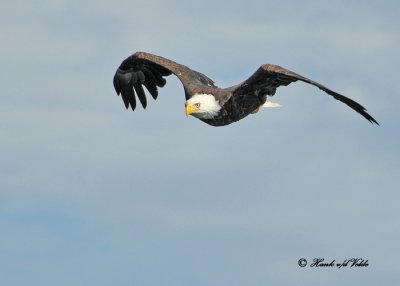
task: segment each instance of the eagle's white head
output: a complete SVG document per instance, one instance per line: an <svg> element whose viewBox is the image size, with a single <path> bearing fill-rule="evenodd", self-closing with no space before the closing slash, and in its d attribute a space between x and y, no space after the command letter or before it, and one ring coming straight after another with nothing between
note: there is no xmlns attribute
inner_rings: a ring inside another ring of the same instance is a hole
<svg viewBox="0 0 400 286"><path fill-rule="evenodd" d="M185 105L186 109L186 116L191 115L196 117L200 119L212 119L218 114L221 109L221 107L218 102L212 94L196 94L187 100Z"/></svg>

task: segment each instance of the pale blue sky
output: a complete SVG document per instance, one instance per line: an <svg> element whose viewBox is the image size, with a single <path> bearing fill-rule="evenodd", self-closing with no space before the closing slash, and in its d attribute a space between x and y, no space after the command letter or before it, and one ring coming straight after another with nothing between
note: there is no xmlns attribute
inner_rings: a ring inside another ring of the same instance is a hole
<svg viewBox="0 0 400 286"><path fill-rule="evenodd" d="M0 10L0 135L0 285L219 285L397 285L400 280L398 263L400 234L399 186L400 160L398 67L400 63L400 4L396 1L234 1L224 3L209 1L3 1ZM227 127L213 128L194 118L185 118L183 89L177 79L170 76L157 101L150 100L146 110L125 111L121 98L115 96L111 78L123 58L139 50L148 51L177 61L208 75L220 86L234 85L248 77L263 63L279 64L311 78L360 102L382 125L376 128L350 109L313 87L298 83L279 89L274 99L285 107L279 109L267 109ZM363 269L318 269L298 267L297 262L302 257L309 259L316 257L340 260L353 257L369 259L370 267Z"/></svg>

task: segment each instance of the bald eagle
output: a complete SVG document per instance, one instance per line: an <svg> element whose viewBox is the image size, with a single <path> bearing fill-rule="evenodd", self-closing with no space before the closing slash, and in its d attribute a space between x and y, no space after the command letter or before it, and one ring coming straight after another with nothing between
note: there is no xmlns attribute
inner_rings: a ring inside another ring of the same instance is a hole
<svg viewBox="0 0 400 286"><path fill-rule="evenodd" d="M191 115L212 126L224 126L242 119L250 114L256 113L261 106L270 107L280 106L267 100L267 96L273 96L279 86L286 86L299 80L317 87L334 98L346 104L360 114L370 122L379 125L377 121L367 113L365 108L353 100L335 92L316 82L279 66L270 64L264 64L252 75L242 83L228 88L218 88L211 79L199 72L193 70L188 67L162 57L143 52L137 52L123 61L117 70L114 77L113 82L117 95L121 94L126 108L130 106L133 111L136 107L136 101L135 92L143 108L147 107L147 102L143 85L155 100L158 96L158 87L163 87L166 83L164 77L174 74L183 84L186 100L185 107L187 115Z"/></svg>

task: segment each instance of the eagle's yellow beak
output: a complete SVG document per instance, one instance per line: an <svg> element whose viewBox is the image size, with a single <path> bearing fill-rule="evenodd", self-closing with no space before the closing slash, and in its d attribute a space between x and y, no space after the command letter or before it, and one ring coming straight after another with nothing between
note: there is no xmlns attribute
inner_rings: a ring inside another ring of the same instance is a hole
<svg viewBox="0 0 400 286"><path fill-rule="evenodd" d="M198 111L199 108L198 108L192 104L188 103L190 104L186 104L186 116L188 116L197 111Z"/></svg>

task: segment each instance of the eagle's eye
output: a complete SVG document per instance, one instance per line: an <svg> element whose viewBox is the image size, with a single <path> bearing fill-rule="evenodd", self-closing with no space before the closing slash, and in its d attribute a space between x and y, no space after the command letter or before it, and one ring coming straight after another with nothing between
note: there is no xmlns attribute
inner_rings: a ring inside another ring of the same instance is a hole
<svg viewBox="0 0 400 286"><path fill-rule="evenodd" d="M200 108L200 103L196 103L193 105L197 108Z"/></svg>

